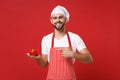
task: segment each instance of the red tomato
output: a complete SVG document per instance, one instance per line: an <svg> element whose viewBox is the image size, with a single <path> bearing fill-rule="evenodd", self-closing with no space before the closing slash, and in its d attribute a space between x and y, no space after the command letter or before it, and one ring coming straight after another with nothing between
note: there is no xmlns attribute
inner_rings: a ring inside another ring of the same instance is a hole
<svg viewBox="0 0 120 80"><path fill-rule="evenodd" d="M29 53L31 54L29 55L37 56L38 55L38 51L36 49L32 48Z"/></svg>

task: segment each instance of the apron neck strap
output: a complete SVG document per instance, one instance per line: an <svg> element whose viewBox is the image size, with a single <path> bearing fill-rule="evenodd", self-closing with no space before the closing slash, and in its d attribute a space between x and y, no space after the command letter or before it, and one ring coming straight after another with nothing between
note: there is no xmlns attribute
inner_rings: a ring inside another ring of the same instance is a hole
<svg viewBox="0 0 120 80"><path fill-rule="evenodd" d="M71 43L69 33L68 35L68 31L66 31L68 40L69 46L70 47L71 47ZM55 33L53 33L52 40L52 44L51 46L53 49L54 45L54 41Z"/></svg>

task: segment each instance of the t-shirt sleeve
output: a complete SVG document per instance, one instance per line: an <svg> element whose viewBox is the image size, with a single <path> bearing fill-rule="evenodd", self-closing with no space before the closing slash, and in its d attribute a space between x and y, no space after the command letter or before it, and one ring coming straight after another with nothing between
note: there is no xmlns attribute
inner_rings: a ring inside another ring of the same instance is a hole
<svg viewBox="0 0 120 80"><path fill-rule="evenodd" d="M43 37L42 40L41 44L41 48L42 54L48 54L48 53L47 44L46 46L47 42L45 37Z"/></svg>
<svg viewBox="0 0 120 80"><path fill-rule="evenodd" d="M84 42L80 36L78 34L76 37L76 43L77 47L76 45L78 51L79 51L83 49L87 47L86 46Z"/></svg>

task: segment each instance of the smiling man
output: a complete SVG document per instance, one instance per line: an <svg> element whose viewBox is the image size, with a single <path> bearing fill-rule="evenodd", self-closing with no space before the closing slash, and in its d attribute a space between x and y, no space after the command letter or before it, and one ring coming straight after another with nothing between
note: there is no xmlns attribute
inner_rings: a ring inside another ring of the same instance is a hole
<svg viewBox="0 0 120 80"><path fill-rule="evenodd" d="M77 60L78 60L84 63L92 63L92 57L84 42L79 35L76 34L66 30L66 26L65 25L69 20L70 15L66 8L65 8L62 6L57 6L52 10L50 18L51 24L52 24L54 28L54 32L51 33L43 37L42 42L42 55L34 56L29 53L27 53L27 55L29 58L37 60L39 65L43 66L44 67L48 65L49 63L49 67L48 74L46 80L76 80L76 78L74 70L74 61Z"/></svg>

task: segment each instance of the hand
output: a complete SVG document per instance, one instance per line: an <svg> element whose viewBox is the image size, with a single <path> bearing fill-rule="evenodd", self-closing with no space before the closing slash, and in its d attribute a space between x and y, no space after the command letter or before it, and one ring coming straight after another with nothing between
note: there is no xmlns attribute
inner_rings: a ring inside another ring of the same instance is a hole
<svg viewBox="0 0 120 80"><path fill-rule="evenodd" d="M31 55L29 54L31 53L26 53L26 54L29 58L33 60L37 60L40 59L40 55L35 56Z"/></svg>
<svg viewBox="0 0 120 80"><path fill-rule="evenodd" d="M65 58L74 57L74 52L69 48L62 48L62 56L67 57Z"/></svg>

